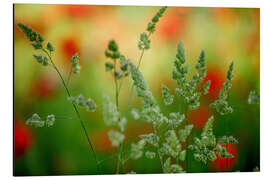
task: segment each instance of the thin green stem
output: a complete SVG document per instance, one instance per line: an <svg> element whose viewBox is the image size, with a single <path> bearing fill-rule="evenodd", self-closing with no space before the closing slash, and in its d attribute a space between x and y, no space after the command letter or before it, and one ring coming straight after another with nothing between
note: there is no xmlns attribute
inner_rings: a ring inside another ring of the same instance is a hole
<svg viewBox="0 0 270 180"><path fill-rule="evenodd" d="M127 115L128 112L131 105L133 91L134 89L134 85L133 83L130 91L128 100L128 104L125 114ZM144 55L145 50L143 49L140 55L138 64L137 65L138 70L139 69L141 64L142 59ZM148 38L150 38L151 34L150 32L148 35Z"/></svg>
<svg viewBox="0 0 270 180"><path fill-rule="evenodd" d="M115 75L115 67L114 69L114 76L115 90L116 88L115 93L115 98L117 110L119 113L119 93L120 89L118 85L118 82ZM116 174L119 174L120 172L121 167L120 167L122 164L122 158L123 144L124 143L120 142L118 154L118 160L117 165ZM116 68L116 59L114 59L114 65Z"/></svg>
<svg viewBox="0 0 270 180"><path fill-rule="evenodd" d="M77 116L79 119L85 135L87 139L89 145L94 157L98 172L102 172L101 171L97 158L97 156L96 154L90 138L88 134L85 126L80 114L76 105L72 102L73 107L77 115ZM64 87L67 93L68 97L71 97L71 94L66 84L62 75L59 70L55 64L52 59L51 54L50 54L44 49L41 50L44 51L48 56L53 67L56 71L59 76Z"/></svg>
<svg viewBox="0 0 270 180"><path fill-rule="evenodd" d="M123 165L122 158L123 144L124 143L120 142L118 156L117 170L116 173L117 174L121 173L121 169L123 169L123 167L120 167Z"/></svg>
<svg viewBox="0 0 270 180"><path fill-rule="evenodd" d="M68 86L72 73L72 67L73 69L72 64L71 66L68 77L66 84Z"/></svg>
<svg viewBox="0 0 270 180"><path fill-rule="evenodd" d="M128 103L127 110L126 108L125 115L127 116L129 110L131 105L133 91L134 89L134 85L133 83L129 94ZM138 64L137 65L138 70L139 68L141 64L141 63L145 50L143 49L140 55ZM124 169L124 165L125 163L123 160L122 165ZM151 35L151 34L150 32L148 35L148 39ZM119 88L119 92L122 84L123 83L121 83ZM122 148L122 143L120 143L120 144Z"/></svg>

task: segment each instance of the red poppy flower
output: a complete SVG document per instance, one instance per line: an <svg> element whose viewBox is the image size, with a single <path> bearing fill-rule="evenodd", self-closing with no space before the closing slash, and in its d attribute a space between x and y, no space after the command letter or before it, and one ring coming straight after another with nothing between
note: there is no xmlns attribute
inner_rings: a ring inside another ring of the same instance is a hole
<svg viewBox="0 0 270 180"><path fill-rule="evenodd" d="M16 122L15 120L14 129L14 147L15 159L16 159L23 156L30 148L33 143L33 137L30 130L27 126L22 123Z"/></svg>
<svg viewBox="0 0 270 180"><path fill-rule="evenodd" d="M61 49L64 54L65 55L67 59L64 60L64 62L69 62L71 58L75 53L79 53L80 50L79 43L76 39L75 37L69 37L69 38L62 40L61 45Z"/></svg>
<svg viewBox="0 0 270 180"><path fill-rule="evenodd" d="M212 162L210 166L212 170L217 171L230 171L235 167L237 155L237 146L234 144L228 144L228 152L234 156L233 158L228 158L228 170L227 167L227 158L224 158L218 157L218 152L217 154L217 158L213 163ZM224 144L222 144L222 147L226 147L226 145Z"/></svg>
<svg viewBox="0 0 270 180"><path fill-rule="evenodd" d="M203 128L205 125L209 117L211 117L212 113L212 112L208 105L202 105L196 110L188 111L188 116L189 122L193 124L194 126L195 122L195 116L196 118L195 114L197 110L196 128Z"/></svg>
<svg viewBox="0 0 270 180"><path fill-rule="evenodd" d="M31 95L33 95L39 98L48 98L53 97L51 96L55 93L57 86L57 82L56 80L52 78L47 76L48 75L44 75L39 78L36 79L30 91Z"/></svg>
<svg viewBox="0 0 270 180"><path fill-rule="evenodd" d="M211 80L210 89L209 87L209 92L206 96L211 98L212 99L216 99L218 97L219 93L219 92L223 86L223 85L225 81L225 75L221 70L217 69L209 69L208 71L207 69L207 74L202 84L203 84L209 80Z"/></svg>

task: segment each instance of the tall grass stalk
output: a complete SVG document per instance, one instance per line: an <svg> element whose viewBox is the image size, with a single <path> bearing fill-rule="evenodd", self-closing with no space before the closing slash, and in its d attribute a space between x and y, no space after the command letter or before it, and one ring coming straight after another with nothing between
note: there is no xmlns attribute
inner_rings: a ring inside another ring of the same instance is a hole
<svg viewBox="0 0 270 180"><path fill-rule="evenodd" d="M78 109L75 103L73 101L72 104L77 116L79 119L84 133L86 137L90 148L90 152L92 152L97 167L97 171L100 173L101 171L100 166L98 162L97 156L95 151L91 140L89 135L88 134L84 123L82 119ZM57 73L65 89L68 96L69 97L71 97L71 95L70 91L67 86L62 75L52 59L51 54L52 53L48 53L48 51L46 49L42 48L42 51L46 53L48 56L53 67Z"/></svg>

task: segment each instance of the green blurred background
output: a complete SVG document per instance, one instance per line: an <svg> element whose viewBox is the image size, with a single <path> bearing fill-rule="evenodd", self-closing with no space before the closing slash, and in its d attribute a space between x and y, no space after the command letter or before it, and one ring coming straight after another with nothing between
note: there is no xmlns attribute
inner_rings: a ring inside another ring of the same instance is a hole
<svg viewBox="0 0 270 180"><path fill-rule="evenodd" d="M80 109L82 116L85 121L87 130L93 141L104 174L115 173L117 149L111 145L107 135L109 128L104 124L102 114L102 98L104 94L114 97L114 87L112 75L105 72L104 64L106 60L104 53L109 40L114 39L118 42L122 53L137 64L140 53L137 47L140 32L144 31L154 14L158 11L159 7L70 5L14 4L14 175L57 175L80 174L97 174L93 157L89 152L87 142L79 122L70 104L67 100L65 91L55 72L52 68L45 68L36 63L32 56L35 52L21 31L16 27L16 23L21 22L31 27L40 33L56 47L53 57L61 72L67 77L70 67L70 60L73 54L78 51L82 68L81 74L72 76L69 86L74 97L81 93L86 97L92 97L96 102L98 107L96 112L90 113ZM194 66L202 48L205 49L208 70L206 79L212 81L209 95L203 97L198 113L198 131L200 131L207 120L213 113L208 105L216 99L219 91L225 80L227 67L232 59L235 63L234 78L229 100L235 110L232 114L224 117L218 116L215 123L215 133L218 137L224 134L224 120L228 121L230 125L229 134L238 138L239 144L230 146L229 151L236 157L229 161L230 171L252 171L260 163L260 105L249 105L247 101L250 90L260 91L260 10L253 8L207 8L185 7L169 7L157 25L157 30L151 37L151 49L146 52L143 59L141 70L149 84L154 95L158 100L163 111L177 111L177 106L165 107L162 102L161 95L161 84L165 84L170 88L175 88L176 84L171 77L177 43L182 39L185 45L186 53L191 72L194 72ZM151 132L151 124L128 117L128 122L126 132L125 147L128 151L130 142L135 142L140 134ZM134 171L138 173L161 173L159 161L142 158L136 161L130 159L126 164L126 172ZM49 114L56 114L55 126L48 128L36 128L25 126L25 121L35 112L44 117ZM212 172L223 171L226 166L226 159L219 159L205 167L193 161L192 172ZM131 86L131 81L129 77L124 83L120 96L120 108L123 113L127 105L128 94ZM140 99L134 97L132 106L137 108L140 104ZM194 119L194 111L190 111L188 115L191 124Z"/></svg>

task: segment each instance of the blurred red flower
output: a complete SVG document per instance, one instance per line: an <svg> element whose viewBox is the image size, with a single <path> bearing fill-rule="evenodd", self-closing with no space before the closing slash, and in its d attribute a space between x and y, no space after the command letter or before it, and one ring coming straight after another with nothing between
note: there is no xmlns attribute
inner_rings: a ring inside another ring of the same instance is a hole
<svg viewBox="0 0 270 180"><path fill-rule="evenodd" d="M76 17L78 18L83 17L87 17L93 13L92 8L91 6L83 5L61 5L60 7L63 11L64 12L70 16L72 17Z"/></svg>
<svg viewBox="0 0 270 180"><path fill-rule="evenodd" d="M109 130L107 128L106 130L102 130L98 131L93 134L91 134L91 137L96 137L93 139L93 143L94 145L96 150L102 152L106 152L107 150L107 152L117 148L117 147L112 146L112 144L109 138L108 134Z"/></svg>
<svg viewBox="0 0 270 180"><path fill-rule="evenodd" d="M162 18L161 19L158 25L158 26L157 30L160 35L166 39L172 39L176 36L178 36L182 33L184 25L184 20L178 16L173 14L169 14L171 15L167 15Z"/></svg>
<svg viewBox="0 0 270 180"><path fill-rule="evenodd" d="M64 59L64 62L69 62L72 56L76 53L78 53L78 55L80 50L79 43L75 37L68 37L70 38L65 38L67 39L62 40L61 45L61 51L63 52L67 59Z"/></svg>
<svg viewBox="0 0 270 180"><path fill-rule="evenodd" d="M21 122L19 122L15 120L14 123L14 147L15 159L21 157L29 150L33 143L33 137L31 132L29 128Z"/></svg>
<svg viewBox="0 0 270 180"><path fill-rule="evenodd" d="M46 75L42 75L39 79L38 77L33 84L32 88L30 90L30 94L36 96L34 97L43 98L48 98L52 97L56 90L57 86L57 81L53 78Z"/></svg>
<svg viewBox="0 0 270 180"><path fill-rule="evenodd" d="M234 156L233 158L228 158L228 170L227 167L227 158L222 158L217 156L217 158L214 162L210 164L211 169L215 171L230 171L235 167L237 155L237 146L234 144L228 144L228 152ZM224 144L220 145L223 147L226 147L226 145ZM218 156L218 153L217 154Z"/></svg>
<svg viewBox="0 0 270 180"><path fill-rule="evenodd" d="M212 113L212 112L208 105L202 105L196 110L188 111L188 116L189 122L193 124L194 126L195 122L195 118L196 114L195 114L197 110L197 117L196 124L196 128L203 128L209 117L211 117Z"/></svg>
<svg viewBox="0 0 270 180"><path fill-rule="evenodd" d="M225 74L219 69L208 69L207 72L207 74L202 84L204 84L206 81L211 80L210 89L209 87L209 92L206 96L212 99L216 99L218 97L220 89L222 88L225 81Z"/></svg>

